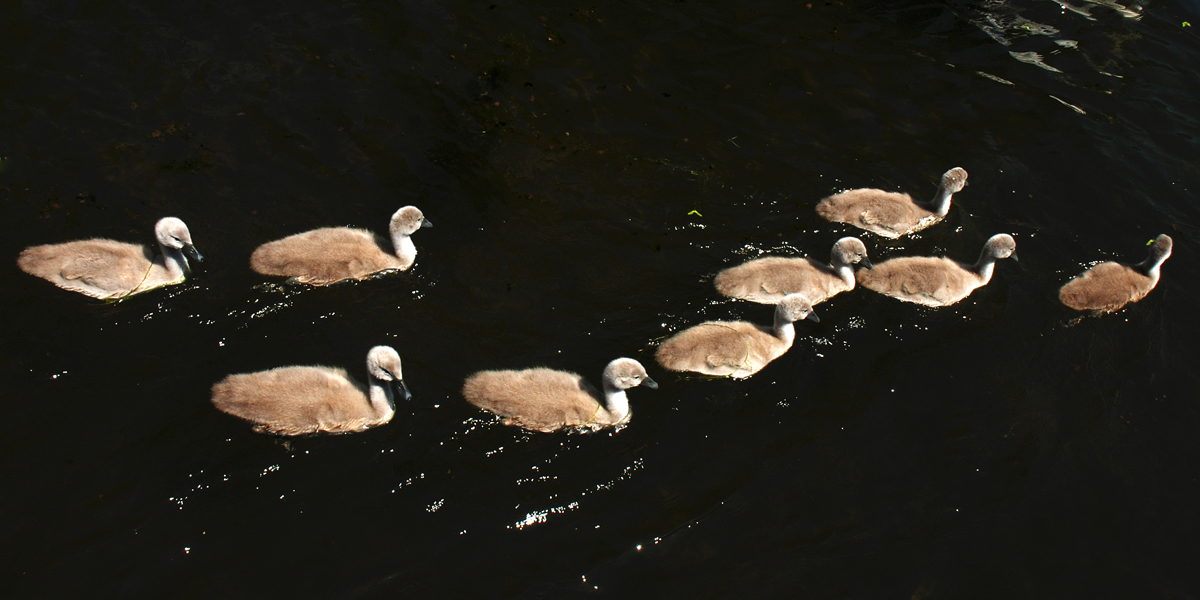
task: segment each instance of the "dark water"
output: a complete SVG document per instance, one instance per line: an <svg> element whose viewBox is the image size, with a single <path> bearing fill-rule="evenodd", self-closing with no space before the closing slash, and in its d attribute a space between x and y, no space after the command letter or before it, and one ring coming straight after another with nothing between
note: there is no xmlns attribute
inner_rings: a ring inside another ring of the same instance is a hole
<svg viewBox="0 0 1200 600"><path fill-rule="evenodd" d="M1196 318L1200 114L1196 6L1153 0L1145 5L1039 2L507 2L27 2L0 3L0 197L3 203L3 372L10 385L0 426L0 594L9 597L497 597L1200 598L1200 461ZM875 186L931 196L940 173L958 165L971 173L946 222L906 240L862 236L873 258L936 253L972 261L990 234L1014 234L1021 262L1002 261L992 282L952 309L928 310L855 290L820 306L821 323L800 323L794 349L744 382L678 378L651 365L655 340L708 317L770 321L771 308L720 299L710 286L715 271L763 253L826 256L833 240L856 231L820 222L811 208L820 197L847 187ZM360 374L367 348L384 342L399 349L413 398L389 425L358 435L301 438L284 444L212 409L208 387L225 375L289 364L338 364ZM632 391L633 422L619 433L531 435L496 424L461 400L459 384L473 370L548 365L596 377L615 356L642 358L662 389ZM20 273L11 260L27 245L96 236L151 243L153 222L166 214L184 218L206 260L186 284L107 306ZM258 244L317 226L349 224L383 231L393 210L414 203L436 224L413 236L421 254L409 273L318 290L279 286L248 271L247 256ZM1157 290L1123 313L1078 321L1054 300L1058 285L1098 259L1140 261L1159 232L1177 242Z"/></svg>

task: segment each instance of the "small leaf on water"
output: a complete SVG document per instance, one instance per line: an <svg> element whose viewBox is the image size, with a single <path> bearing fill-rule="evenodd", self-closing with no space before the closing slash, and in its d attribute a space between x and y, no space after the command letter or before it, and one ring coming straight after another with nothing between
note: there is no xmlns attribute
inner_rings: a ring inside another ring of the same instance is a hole
<svg viewBox="0 0 1200 600"><path fill-rule="evenodd" d="M1184 21L1182 23L1183 28L1184 27L1189 27L1191 26L1190 22Z"/></svg>
<svg viewBox="0 0 1200 600"><path fill-rule="evenodd" d="M690 217L690 215L694 215L702 217L702 214L695 210L692 210L687 213Z"/></svg>
<svg viewBox="0 0 1200 600"><path fill-rule="evenodd" d="M1155 240L1153 239L1152 239L1148 241L1146 245L1149 246L1153 244Z"/></svg>

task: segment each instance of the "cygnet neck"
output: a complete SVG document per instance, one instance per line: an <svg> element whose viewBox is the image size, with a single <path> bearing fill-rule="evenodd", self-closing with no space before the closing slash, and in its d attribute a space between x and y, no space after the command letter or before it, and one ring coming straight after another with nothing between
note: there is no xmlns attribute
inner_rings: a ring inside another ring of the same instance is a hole
<svg viewBox="0 0 1200 600"><path fill-rule="evenodd" d="M409 264L414 263L417 250L409 234L397 232L392 235L393 247L396 255L402 262Z"/></svg>
<svg viewBox="0 0 1200 600"><path fill-rule="evenodd" d="M939 184L938 189L933 199L927 203L927 207L930 211L935 213L940 217L944 217L948 214L953 194L947 187L944 181Z"/></svg>
<svg viewBox="0 0 1200 600"><path fill-rule="evenodd" d="M831 266L835 275L841 279L852 289L855 287L855 278L852 264L844 262L839 256L836 251L831 258Z"/></svg>
<svg viewBox="0 0 1200 600"><path fill-rule="evenodd" d="M1153 254L1144 261L1135 266L1139 271L1156 282L1159 278L1160 274L1160 266L1169 256L1169 252L1158 255Z"/></svg>
<svg viewBox="0 0 1200 600"><path fill-rule="evenodd" d="M374 376L368 370L369 392L369 399L373 413L380 418L389 420L394 415L395 409L395 404L392 389L388 382Z"/></svg>
<svg viewBox="0 0 1200 600"><path fill-rule="evenodd" d="M980 277L982 284L986 285L990 280L993 274L995 265L997 258L992 252L989 246L985 245L978 261L971 269Z"/></svg>
<svg viewBox="0 0 1200 600"><path fill-rule="evenodd" d="M609 413L612 424L620 423L625 420L629 413L629 406L626 391L616 388L613 383L606 379L603 383L603 391L605 399L605 409Z"/></svg>
<svg viewBox="0 0 1200 600"><path fill-rule="evenodd" d="M168 280L173 281L183 277L190 267L185 255L180 248L175 248L167 245L159 240L159 245L164 267L167 270Z"/></svg>
<svg viewBox="0 0 1200 600"><path fill-rule="evenodd" d="M795 334L794 322L786 315L785 311L777 309L775 314L774 323L774 335L790 347L794 340Z"/></svg>

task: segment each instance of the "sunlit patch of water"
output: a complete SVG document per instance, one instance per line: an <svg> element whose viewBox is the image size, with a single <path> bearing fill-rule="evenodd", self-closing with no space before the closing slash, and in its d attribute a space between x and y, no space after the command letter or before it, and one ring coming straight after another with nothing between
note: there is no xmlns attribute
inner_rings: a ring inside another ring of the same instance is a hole
<svg viewBox="0 0 1200 600"><path fill-rule="evenodd" d="M187 476L190 481L189 487L182 493L169 497L167 501L176 505L179 510L183 510L185 503L191 499L197 494L203 491L210 490L216 481L206 481L203 469L198 472ZM229 474L222 474L219 478L219 482L229 482Z"/></svg>
<svg viewBox="0 0 1200 600"><path fill-rule="evenodd" d="M394 494L400 490L415 484L417 482L426 478L425 472L424 474L423 472L419 474L399 483L398 485L390 492Z"/></svg>
<svg viewBox="0 0 1200 600"><path fill-rule="evenodd" d="M509 529L522 530L534 524L546 523L550 514L564 514L569 511L577 510L580 506L579 502L572 502L566 505L551 508L527 513L525 518L508 526Z"/></svg>
<svg viewBox="0 0 1200 600"><path fill-rule="evenodd" d="M503 422L502 418L496 415L487 414L486 416L474 416L464 419L460 424L464 427L449 437L451 441L456 441L462 436L466 436L476 431L482 431L490 429L498 425L502 426ZM502 447L489 452L492 453L498 453L504 448Z"/></svg>
<svg viewBox="0 0 1200 600"><path fill-rule="evenodd" d="M524 518L508 526L508 528L520 530L533 525L547 522L551 515L562 514L580 508L580 501L576 500L568 503L527 512ZM620 474L609 480L594 484L578 492L578 497L585 497L598 492L611 490L622 482L630 479L634 473L644 468L644 459L639 457L635 459L633 463L623 468ZM517 485L528 484L547 483L558 479L558 475L541 475L534 477L521 478L516 481ZM561 494L556 493L550 495L548 499L553 500L559 498ZM550 464L557 455L543 460L544 464ZM539 466L533 465L530 470L539 471ZM514 507L519 509L520 505Z"/></svg>
<svg viewBox="0 0 1200 600"><path fill-rule="evenodd" d="M1142 5L1136 2L1125 5L1109 0L1085 0L1086 4L1076 5L1063 1L1056 1L1062 8L1063 21L1061 27L1031 20L1022 15L1022 11L1031 9L1001 0L989 0L963 10L961 15L997 43L1009 50L1009 55L1014 59L1054 73L1064 73L1061 69L1046 62L1046 57L1037 51L1018 48L1024 40L1032 38L1049 38L1058 48L1078 52L1083 52L1077 40L1060 38L1062 28L1074 28L1073 19L1080 15L1091 22L1097 19L1090 13L1094 7L1103 6L1116 11L1124 17L1136 20L1141 18ZM1091 68L1101 74L1114 77L1121 77L1107 71L1085 53L1083 57ZM1004 84L1008 81L981 72L976 72Z"/></svg>
<svg viewBox="0 0 1200 600"><path fill-rule="evenodd" d="M517 479L515 482L518 486L526 483L545 482L552 481L558 479L558 475L537 475L539 476ZM535 465L530 468L536 472L539 466Z"/></svg>
<svg viewBox="0 0 1200 600"><path fill-rule="evenodd" d="M1061 70L1045 63L1042 54L1033 51L1021 52L1016 52L1010 51L1009 55L1019 61L1036 66L1055 73L1061 73Z"/></svg>
<svg viewBox="0 0 1200 600"><path fill-rule="evenodd" d="M619 476L606 482L594 485L592 490L585 490L579 495L584 496L597 491L610 490L620 482L628 480L634 472L644 469L644 459L636 458L631 465L625 467Z"/></svg>
<svg viewBox="0 0 1200 600"><path fill-rule="evenodd" d="M991 74L981 71L976 71L977 74L1002 84L1012 86L1016 85L1012 82L1007 80Z"/></svg>
<svg viewBox="0 0 1200 600"><path fill-rule="evenodd" d="M1096 20L1089 11L1095 6L1102 6L1107 7L1115 11L1123 17L1134 20L1140 20L1144 9L1144 5L1137 1L1129 3L1124 5L1111 0L1082 0L1092 6L1075 6L1061 0L1054 0L1066 10L1070 10L1091 20Z"/></svg>
<svg viewBox="0 0 1200 600"><path fill-rule="evenodd" d="M281 284L268 282L253 286L255 290L266 292L261 296L257 296L249 300L250 307L228 311L226 316L245 319L237 328L242 329L249 327L251 321L273 315L294 305L294 298L305 291L305 286L297 284Z"/></svg>
<svg viewBox="0 0 1200 600"><path fill-rule="evenodd" d="M904 339L901 333L906 329L916 331L921 331L928 332L930 328L927 326L916 323L910 323L908 324L900 323L892 326L884 327L882 331L885 334L895 339L900 340Z"/></svg>

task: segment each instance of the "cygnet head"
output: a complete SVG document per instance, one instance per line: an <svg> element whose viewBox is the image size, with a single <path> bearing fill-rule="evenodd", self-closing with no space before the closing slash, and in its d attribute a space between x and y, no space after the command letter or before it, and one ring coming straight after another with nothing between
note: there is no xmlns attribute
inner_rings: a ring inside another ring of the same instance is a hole
<svg viewBox="0 0 1200 600"><path fill-rule="evenodd" d="M394 213L391 219L389 230L392 235L411 235L420 228L425 227L432 227L432 223L424 217L422 212L414 206L404 206Z"/></svg>
<svg viewBox="0 0 1200 600"><path fill-rule="evenodd" d="M806 319L816 322L820 321L815 313L809 300L804 295L797 293L786 295L777 305L776 308L776 317L777 321L781 319L787 322L793 322Z"/></svg>
<svg viewBox="0 0 1200 600"><path fill-rule="evenodd" d="M956 167L943 174L941 182L942 187L948 192L952 193L956 193L960 191L965 187L968 175L964 168Z"/></svg>
<svg viewBox="0 0 1200 600"><path fill-rule="evenodd" d="M1172 238L1165 234L1161 234L1155 238L1150 247L1150 261L1153 263L1160 263L1170 256L1172 252L1173 244Z"/></svg>
<svg viewBox="0 0 1200 600"><path fill-rule="evenodd" d="M603 373L604 380L619 390L626 390L641 385L653 389L658 389L658 384L649 377L645 369L638 361L628 358L618 358L609 363Z"/></svg>
<svg viewBox="0 0 1200 600"><path fill-rule="evenodd" d="M391 346L376 346L369 351L367 357L367 366L369 375L378 380L392 383L396 386L396 390L405 401L411 400L411 394L403 382L400 356Z"/></svg>
<svg viewBox="0 0 1200 600"><path fill-rule="evenodd" d="M848 265L853 264L861 264L869 269L874 267L867 256L867 250L864 244L858 238L850 237L846 237L837 241L833 247L832 254L832 263L836 266L840 264Z"/></svg>
<svg viewBox="0 0 1200 600"><path fill-rule="evenodd" d="M986 243L983 252L995 259L999 259L1012 258L1014 261L1019 260L1015 254L1016 242L1009 234L998 234L991 237Z"/></svg>
<svg viewBox="0 0 1200 600"><path fill-rule="evenodd" d="M1150 244L1150 252L1148 258L1143 262L1134 267L1145 275L1154 278L1158 278L1159 267L1171 254L1174 240L1165 234L1161 234L1154 239Z"/></svg>
<svg viewBox="0 0 1200 600"><path fill-rule="evenodd" d="M161 219L156 223L155 230L157 240L164 247L186 250L193 259L203 262L203 258L193 244L189 229L183 221L174 217L166 217Z"/></svg>

